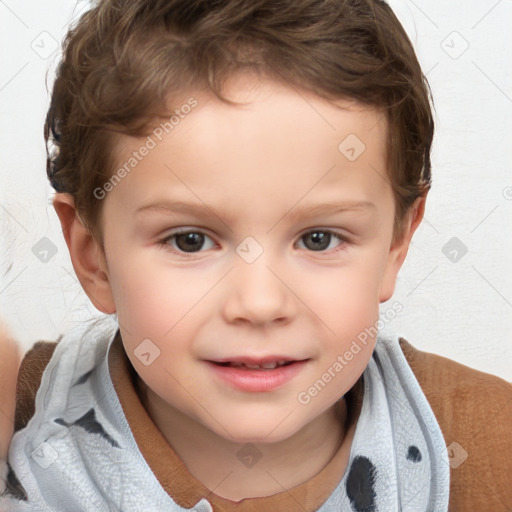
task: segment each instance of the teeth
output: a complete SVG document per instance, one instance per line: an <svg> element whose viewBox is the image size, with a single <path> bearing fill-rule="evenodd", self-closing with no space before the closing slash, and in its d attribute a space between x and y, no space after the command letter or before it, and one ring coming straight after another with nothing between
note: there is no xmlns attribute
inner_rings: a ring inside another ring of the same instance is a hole
<svg viewBox="0 0 512 512"><path fill-rule="evenodd" d="M234 362L230 363L230 366L235 367L246 367L246 368L255 370L260 369L275 369L276 367L284 365L286 361L272 361L274 362L270 362L259 365L253 364L246 364L238 362Z"/></svg>

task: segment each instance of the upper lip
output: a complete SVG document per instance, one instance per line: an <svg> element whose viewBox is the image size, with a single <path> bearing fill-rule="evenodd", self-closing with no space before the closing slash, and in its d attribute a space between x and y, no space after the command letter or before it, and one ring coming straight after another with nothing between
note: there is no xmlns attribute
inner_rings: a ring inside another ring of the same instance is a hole
<svg viewBox="0 0 512 512"><path fill-rule="evenodd" d="M287 356L281 355L271 355L263 357L257 357L243 356L229 357L220 359L210 360L211 362L218 363L240 363L250 365L261 365L276 362L280 362L301 361L306 359L298 359Z"/></svg>

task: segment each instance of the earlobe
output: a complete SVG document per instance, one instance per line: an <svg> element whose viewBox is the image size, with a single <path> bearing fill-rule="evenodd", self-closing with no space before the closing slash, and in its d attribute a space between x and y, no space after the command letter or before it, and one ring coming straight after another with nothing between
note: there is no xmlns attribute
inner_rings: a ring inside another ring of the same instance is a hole
<svg viewBox="0 0 512 512"><path fill-rule="evenodd" d="M73 197L67 193L57 193L53 200L53 205L59 218L64 236L75 272L84 290L93 304L99 311L109 314L116 312L108 276L108 271L103 250L87 228L83 224L77 213Z"/></svg>
<svg viewBox="0 0 512 512"><path fill-rule="evenodd" d="M414 233L423 219L427 193L425 193L415 200L404 220L404 228L402 237L394 242L390 249L386 266L381 283L379 298L380 303L385 302L391 298L394 292L398 273L407 255L411 240Z"/></svg>

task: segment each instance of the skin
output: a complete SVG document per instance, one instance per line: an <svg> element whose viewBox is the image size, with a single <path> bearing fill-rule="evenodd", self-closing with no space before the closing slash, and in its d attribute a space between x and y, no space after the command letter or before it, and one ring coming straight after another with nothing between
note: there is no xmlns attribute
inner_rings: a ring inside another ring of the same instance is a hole
<svg viewBox="0 0 512 512"><path fill-rule="evenodd" d="M6 469L3 465L3 461L7 458L8 449L13 432L14 422L16 381L21 358L21 354L17 343L14 338L9 332L7 326L0 320L0 387L2 394L0 405L0 493L4 487L4 480L6 476Z"/></svg>
<svg viewBox="0 0 512 512"><path fill-rule="evenodd" d="M230 80L229 97L248 104L230 107L206 93L193 93L199 105L143 159L103 200L101 221L104 249L90 234L76 214L71 196L58 193L54 200L76 273L93 304L103 313L117 312L124 348L139 376L139 394L151 418L194 476L216 494L235 501L249 497L268 496L305 482L324 468L339 448L348 456L354 431L345 432L333 404L353 386L369 362L376 340L371 338L333 380L305 406L296 399L299 393L309 389L365 329L377 323L379 304L391 298L398 272L406 256L410 240L423 215L425 197L418 198L405 219L404 237L393 239L394 199L385 174L386 122L382 113L346 100L332 104L310 93L246 75ZM280 388L266 393L251 393L233 389L218 379L204 360L247 355L285 354L295 359L310 359L299 374ZM158 210L135 214L140 205L165 198L206 205L218 215L173 213ZM307 205L331 202L370 201L374 207L292 217L293 213ZM352 132L366 145L366 150L351 163L337 147ZM246 263L235 250L247 236L253 237L264 251L253 263ZM247 469L235 455L245 443L253 443L263 455L256 465ZM116 148L120 166L145 140L122 135ZM161 354L147 367L133 353L145 338L157 346ZM206 235L193 252L186 252L187 240L169 237L180 227ZM324 246L305 234L311 231L339 233L345 240L333 237ZM345 401L341 400L341 421L346 413Z"/></svg>

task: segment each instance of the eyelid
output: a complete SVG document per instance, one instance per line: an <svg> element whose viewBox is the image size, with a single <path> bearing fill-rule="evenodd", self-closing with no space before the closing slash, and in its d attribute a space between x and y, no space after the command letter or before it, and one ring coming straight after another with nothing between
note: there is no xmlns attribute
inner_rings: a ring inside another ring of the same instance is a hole
<svg viewBox="0 0 512 512"><path fill-rule="evenodd" d="M199 233L204 235L216 243L214 239L205 228L193 227L179 227L172 230L164 237L158 239L157 243L159 247L165 248L174 253L189 259L194 255L198 255L205 251L192 252L190 253L179 251L171 247L168 243L169 240L181 234L194 233ZM321 232L328 233L339 240L340 244L333 249L326 251L314 251L306 250L306 252L314 254L317 253L321 255L324 254L328 255L343 250L347 244L352 243L351 238L333 228L313 227L301 232L298 236L296 244L306 235L316 232Z"/></svg>
<svg viewBox="0 0 512 512"><path fill-rule="evenodd" d="M301 237L307 234L315 232L326 232L336 236L345 239L343 240L347 240L349 239L349 235L345 235L345 234L333 228L316 227L314 228L309 228L301 233Z"/></svg>
<svg viewBox="0 0 512 512"><path fill-rule="evenodd" d="M326 251L308 251L306 252L314 254L316 253L321 255L323 254L328 255L340 251L344 249L346 245L352 243L351 239L335 229L325 228L317 227L319 228L310 228L300 234L298 238L297 243L306 235L312 233L319 232L330 233L333 237L338 239L340 243L338 246L333 249Z"/></svg>
<svg viewBox="0 0 512 512"><path fill-rule="evenodd" d="M175 228L163 237L161 237L156 241L160 245L168 245L167 242L168 240L181 234L195 233L199 233L204 235L209 238L216 243L213 236L210 235L207 230L203 228L185 227L181 227L179 228ZM199 254L197 253L187 253L190 254ZM179 253L182 254L188 254L186 253ZM198 252L203 252L202 250Z"/></svg>

